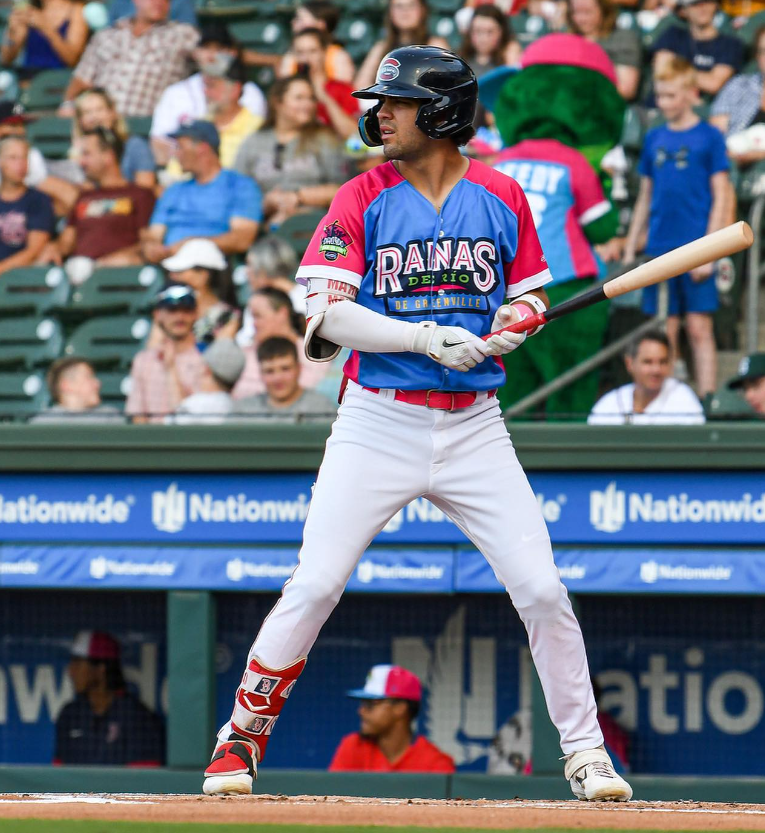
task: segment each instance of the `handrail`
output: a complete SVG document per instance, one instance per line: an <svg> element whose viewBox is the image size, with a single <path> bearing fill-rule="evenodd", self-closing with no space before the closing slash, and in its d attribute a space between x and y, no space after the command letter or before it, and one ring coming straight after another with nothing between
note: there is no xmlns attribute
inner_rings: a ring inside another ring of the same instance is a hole
<svg viewBox="0 0 765 833"><path fill-rule="evenodd" d="M761 250L763 213L765 212L765 194L761 194L754 199L749 212L748 220L755 236L754 243L750 250L747 284L746 341L746 352L751 354L758 351L759 311L759 287L760 281L765 272L765 265L761 265Z"/></svg>

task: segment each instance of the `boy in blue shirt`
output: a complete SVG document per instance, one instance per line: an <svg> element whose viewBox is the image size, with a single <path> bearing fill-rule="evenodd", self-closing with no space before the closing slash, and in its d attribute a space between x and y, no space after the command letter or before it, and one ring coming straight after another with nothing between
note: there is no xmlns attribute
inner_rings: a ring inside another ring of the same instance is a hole
<svg viewBox="0 0 765 833"><path fill-rule="evenodd" d="M724 226L729 205L728 163L723 136L717 129L700 120L692 108L699 101L695 69L684 59L674 57L665 61L655 77L657 104L667 122L651 131L646 136L639 165L641 181L623 256L625 264L632 262L646 226L648 231L645 253L652 256L660 255ZM668 281L669 305L666 329L672 348L673 359L677 359L680 318L684 316L686 329L693 355L698 396L702 398L716 389L716 353L712 316L718 305L713 263L709 263ZM656 314L658 286L643 289L643 311L650 314Z"/></svg>

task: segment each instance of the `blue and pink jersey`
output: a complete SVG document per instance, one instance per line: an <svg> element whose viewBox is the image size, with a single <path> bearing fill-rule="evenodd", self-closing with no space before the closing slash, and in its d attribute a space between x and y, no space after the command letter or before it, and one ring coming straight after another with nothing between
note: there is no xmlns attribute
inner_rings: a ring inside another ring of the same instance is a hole
<svg viewBox="0 0 765 833"><path fill-rule="evenodd" d="M601 270L601 263L584 234L583 227L605 215L612 208L605 196L600 182L592 167L580 152L553 139L525 140L501 152L494 163L495 169L513 178L523 189L529 202L541 243L556 283L561 283L579 278L596 277Z"/></svg>
<svg viewBox="0 0 765 833"><path fill-rule="evenodd" d="M541 287L552 280L525 195L517 183L480 162L471 161L467 172L451 191L439 211L399 173L390 161L343 184L311 240L296 276L300 283L318 276L350 284L358 289L357 302L378 313L409 322L435 320L439 325L464 327L480 337L490 332L494 314L507 299ZM362 353L354 350L345 368L346 375L363 386L409 390L434 389L461 391L497 389L506 379L501 362L486 360L468 372L451 371L425 356L412 353Z"/></svg>

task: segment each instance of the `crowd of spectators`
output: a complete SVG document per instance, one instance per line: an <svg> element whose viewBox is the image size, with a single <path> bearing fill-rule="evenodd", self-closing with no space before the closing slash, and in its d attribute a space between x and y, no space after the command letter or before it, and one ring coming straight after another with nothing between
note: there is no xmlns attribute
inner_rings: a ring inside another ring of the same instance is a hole
<svg viewBox="0 0 765 833"><path fill-rule="evenodd" d="M467 0L453 12L453 34L446 40L425 0L388 0L379 38L362 55L337 36L347 11L342 0L295 0L288 47L277 55L240 47L223 17L197 16L191 0L113 0L109 6L72 0L33 0L15 5L3 33L0 62L14 71L22 88L42 70L72 69L56 115L71 119L71 145L64 159L48 159L26 139L31 115L16 101L0 101L0 274L37 263L63 267L73 288L83 284L100 268L155 264L164 270L167 288L155 299L148 342L134 359L125 414L134 421L182 422L332 413L335 405L314 390L338 368L308 362L303 355L305 293L293 280L299 256L278 233L284 223L304 213L317 220L348 177L384 160L375 151L359 152L357 120L364 105L350 93L373 82L380 59L391 49L416 42L444 46L460 51L479 77L499 67L518 64L534 35L565 30L602 46L614 65L618 91L646 124L662 118L667 124L647 133L639 165L640 187L631 221L599 249L604 261L631 261L644 252L653 256L673 246L673 227L692 224L699 234L732 220L737 210L727 171L765 160L765 27L744 39L752 15L765 10L760 0L499 0ZM694 374L694 389L682 387L690 420L704 419L699 403L717 388L713 315L717 303L714 271L710 264L673 285L667 326L668 350L661 372L671 376L681 357L684 327ZM52 408L40 417L50 421L67 410L103 417L95 370L84 357L50 372ZM659 340L643 339L629 348L623 380L632 375L634 390L614 390L621 413L630 397L634 415L657 407L671 380L654 374L652 395L635 374L644 350L660 348ZM493 164L498 138L491 114L479 107L476 123L483 141L466 150ZM266 90L252 80L263 66L277 76ZM687 205L665 196L686 188ZM129 128L136 117L151 121L144 131ZM649 292L642 301L646 315L656 311ZM245 278L235 286L233 270Z"/></svg>

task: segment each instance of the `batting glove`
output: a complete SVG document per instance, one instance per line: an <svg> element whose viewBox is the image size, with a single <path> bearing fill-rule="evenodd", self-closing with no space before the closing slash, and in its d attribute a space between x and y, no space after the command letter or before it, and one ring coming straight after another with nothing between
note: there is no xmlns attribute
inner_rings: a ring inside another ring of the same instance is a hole
<svg viewBox="0 0 765 833"><path fill-rule="evenodd" d="M485 342L490 355L505 355L513 351L523 343L527 336L527 332L517 333L506 331L491 336ZM492 331L500 329L521 320L522 317L516 308L509 304L500 307L494 317L491 327Z"/></svg>
<svg viewBox="0 0 765 833"><path fill-rule="evenodd" d="M484 360L488 354L487 344L480 338L464 328L440 326L431 321L417 323L411 351L425 354L442 365L463 372L468 371Z"/></svg>

